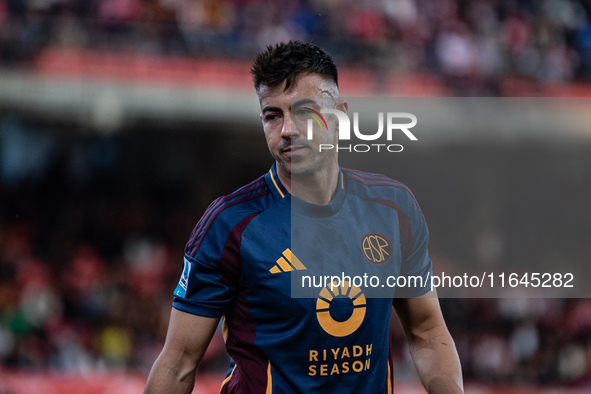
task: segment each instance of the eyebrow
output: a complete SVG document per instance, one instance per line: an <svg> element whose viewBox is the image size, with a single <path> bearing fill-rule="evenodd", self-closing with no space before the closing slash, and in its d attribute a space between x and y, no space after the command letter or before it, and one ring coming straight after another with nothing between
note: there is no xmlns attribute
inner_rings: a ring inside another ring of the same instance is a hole
<svg viewBox="0 0 591 394"><path fill-rule="evenodd" d="M297 107L302 106L302 105L311 103L312 104L317 104L315 101L309 98L304 98L306 99L299 100L293 103L292 107Z"/></svg>
<svg viewBox="0 0 591 394"><path fill-rule="evenodd" d="M282 112L282 110L278 107L267 106L262 109L262 113L269 112Z"/></svg>
<svg viewBox="0 0 591 394"><path fill-rule="evenodd" d="M309 98L299 100L294 103L289 107L290 111L292 107L299 107L306 104L317 104L315 101ZM269 112L282 112L282 109L278 107L270 106L266 106L262 109L262 113Z"/></svg>

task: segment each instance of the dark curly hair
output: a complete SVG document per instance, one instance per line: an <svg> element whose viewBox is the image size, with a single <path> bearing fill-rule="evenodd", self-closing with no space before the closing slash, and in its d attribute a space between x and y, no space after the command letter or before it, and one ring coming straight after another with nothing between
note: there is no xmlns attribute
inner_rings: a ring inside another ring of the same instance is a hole
<svg viewBox="0 0 591 394"><path fill-rule="evenodd" d="M290 41L287 43L280 43L268 46L265 51L260 52L253 61L252 67L250 71L253 78L255 88L258 92L261 85L272 87L280 84L284 81L286 81L285 91L294 83L296 76L303 72L315 73L335 82L338 88L338 75L336 66L330 56L323 50L314 44L297 41Z"/></svg>

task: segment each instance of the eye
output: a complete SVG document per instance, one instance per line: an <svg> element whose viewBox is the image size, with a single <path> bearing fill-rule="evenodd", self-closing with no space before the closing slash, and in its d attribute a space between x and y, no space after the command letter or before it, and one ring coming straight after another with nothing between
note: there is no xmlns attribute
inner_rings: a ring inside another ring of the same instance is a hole
<svg viewBox="0 0 591 394"><path fill-rule="evenodd" d="M272 113L265 116L265 121L269 122L278 119L278 115Z"/></svg>

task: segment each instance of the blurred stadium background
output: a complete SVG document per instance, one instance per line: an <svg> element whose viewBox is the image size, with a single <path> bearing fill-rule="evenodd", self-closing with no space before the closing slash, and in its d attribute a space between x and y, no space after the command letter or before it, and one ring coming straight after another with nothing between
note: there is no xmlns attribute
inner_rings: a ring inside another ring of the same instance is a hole
<svg viewBox="0 0 591 394"><path fill-rule="evenodd" d="M330 52L339 66L341 91L349 96L502 96L591 96L591 2L584 0L335 0L318 1L225 0L0 0L0 393L139 393L164 341L173 290L180 274L183 249L193 226L213 199L233 190L268 170L271 163L258 118L258 104L248 73L250 57L265 45L293 38L314 42ZM591 264L591 125L588 132L565 140L547 134L490 140L476 135L463 142L453 140L411 150L393 159L394 177L410 186L419 200L431 230L431 251L434 264L448 266L455 261L523 261L529 259L568 260ZM591 393L591 299L442 299L442 308L461 356L468 393ZM214 338L200 371L195 393L217 392L228 362L220 332ZM421 393L400 328L394 330L396 392Z"/></svg>

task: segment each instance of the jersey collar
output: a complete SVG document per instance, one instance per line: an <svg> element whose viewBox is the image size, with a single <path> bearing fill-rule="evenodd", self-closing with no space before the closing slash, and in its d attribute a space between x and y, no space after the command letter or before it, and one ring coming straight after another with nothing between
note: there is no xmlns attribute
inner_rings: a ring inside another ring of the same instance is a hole
<svg viewBox="0 0 591 394"><path fill-rule="evenodd" d="M268 173L265 175L265 179L269 188L276 199L280 200L284 200L289 199L290 195L285 188L279 179L276 167L276 163L274 163Z"/></svg>
<svg viewBox="0 0 591 394"><path fill-rule="evenodd" d="M330 216L339 211L343 204L346 196L346 185L344 176L342 170L339 171L339 181L335 195L328 205L318 205L309 203L292 196L281 183L277 174L276 164L274 163L269 171L265 176L266 181L272 193L276 199L289 206L295 212L308 216L319 217L325 217Z"/></svg>

